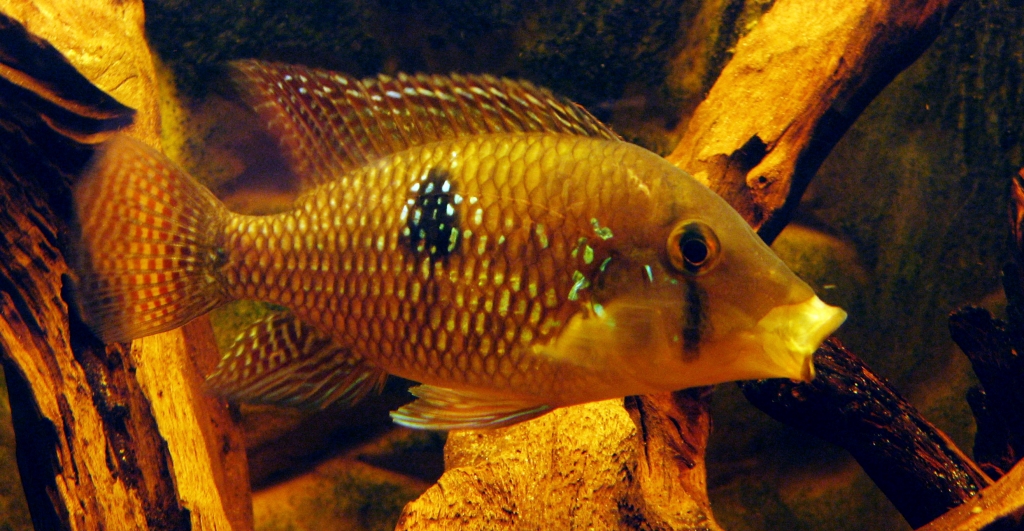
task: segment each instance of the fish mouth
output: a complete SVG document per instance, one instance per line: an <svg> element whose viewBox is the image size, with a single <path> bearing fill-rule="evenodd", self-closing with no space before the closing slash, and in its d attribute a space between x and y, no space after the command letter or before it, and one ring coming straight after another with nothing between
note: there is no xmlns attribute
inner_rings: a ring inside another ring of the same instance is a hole
<svg viewBox="0 0 1024 531"><path fill-rule="evenodd" d="M836 330L846 319L847 313L840 308L826 304L815 295L803 302L774 308L757 323L755 333L761 337L766 358L770 365L774 365L776 375L806 382L812 381L814 374L812 356L824 339Z"/></svg>

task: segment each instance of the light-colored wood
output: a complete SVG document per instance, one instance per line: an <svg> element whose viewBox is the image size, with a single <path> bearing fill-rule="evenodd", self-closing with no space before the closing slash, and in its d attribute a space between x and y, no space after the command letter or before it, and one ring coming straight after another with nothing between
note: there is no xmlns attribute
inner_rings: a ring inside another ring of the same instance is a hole
<svg viewBox="0 0 1024 531"><path fill-rule="evenodd" d="M718 192L758 230L769 222L767 239L772 240L784 225L814 173L836 142L878 92L931 45L944 20L953 13L963 0L779 0L735 47L735 53L689 121L682 140L667 158Z"/></svg>
<svg viewBox="0 0 1024 531"><path fill-rule="evenodd" d="M196 319L182 328L136 340L131 347L139 384L150 399L154 417L167 444L174 470L175 483L182 505L190 511L193 529L226 530L252 529L251 499L243 433L231 418L226 403L204 392L202 374L196 362L215 350L213 332L208 319Z"/></svg>
<svg viewBox="0 0 1024 531"><path fill-rule="evenodd" d="M188 327L137 342L129 352L114 346L103 352L97 344L73 347L62 290L62 276L69 273L54 240L66 221L33 211L33 198L2 194L6 213L19 227L4 227L0 245L15 257L6 276L18 279L15 293L0 292L0 346L9 380L13 378L12 406L35 410L35 425L53 433L51 470L26 470L22 463L22 477L33 477L40 491L28 497L36 526L78 529L142 529L244 530L252 528L251 502L242 433L223 402L204 395L197 365L216 351L208 321L200 320ZM159 148L158 92L152 57L144 37L143 4L138 0L0 0L0 11L23 23L28 31L52 43L88 80L138 112L127 133ZM49 447L36 448L36 458L45 462ZM56 486L47 488L46 475L52 475ZM33 434L20 432L19 446Z"/></svg>
<svg viewBox="0 0 1024 531"><path fill-rule="evenodd" d="M63 53L70 63L90 81L122 103L137 111L135 122L126 130L130 134L152 146L159 146L160 119L153 59L145 37L143 1L136 0L0 0L0 11L22 23L28 31L44 39Z"/></svg>
<svg viewBox="0 0 1024 531"><path fill-rule="evenodd" d="M994 484L983 491L973 499L954 509L925 526L917 529L921 531L979 531L998 521L991 529L1018 529L1024 519L1024 462L1018 462L1016 466Z"/></svg>
<svg viewBox="0 0 1024 531"><path fill-rule="evenodd" d="M704 479L705 475L702 451L709 428L705 404L699 399L692 415L679 415L679 406L670 394L636 400L624 408L622 400L611 400L559 409L538 419L501 429L451 432L445 450L446 471L439 482L406 507L397 529L413 531L432 529L470 530L537 529L648 529L653 530L720 529L711 517Z"/></svg>
<svg viewBox="0 0 1024 531"><path fill-rule="evenodd" d="M39 409L39 415L53 430L54 439L35 443L53 445L54 458L65 473L56 475L54 485L55 511L63 514L72 530L103 529L103 522L119 522L129 528L148 529L142 501L132 486L126 484L125 477L113 474L107 461L110 448L100 415L93 403L91 389L78 383L87 381L84 372L71 353L65 326L61 326L59 312L36 312L30 317L45 319L39 323L45 332L41 334L26 322L8 293L0 292L0 347L9 360L5 366L5 372L15 371L27 383ZM59 268L55 279L40 274L46 282L36 282L42 289L39 295L50 301L57 301L60 296L51 289L59 286ZM22 470L21 475L34 472Z"/></svg>

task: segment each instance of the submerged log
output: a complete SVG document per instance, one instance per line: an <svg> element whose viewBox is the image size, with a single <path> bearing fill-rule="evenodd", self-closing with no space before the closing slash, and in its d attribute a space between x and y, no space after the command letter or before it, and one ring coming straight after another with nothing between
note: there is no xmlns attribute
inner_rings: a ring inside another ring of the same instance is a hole
<svg viewBox="0 0 1024 531"><path fill-rule="evenodd" d="M1024 527L1024 463L1019 463L996 483L962 505L954 509L922 528L918 531L1014 531Z"/></svg>
<svg viewBox="0 0 1024 531"><path fill-rule="evenodd" d="M1008 324L994 318L987 310L971 307L956 310L949 318L949 327L953 339L969 359L981 384L980 388L973 389L968 398L978 426L974 448L975 458L990 475L997 478L1006 473L1024 454L1024 361L1014 343L1021 341L1024 337L1010 332Z"/></svg>
<svg viewBox="0 0 1024 531"><path fill-rule="evenodd" d="M720 529L711 517L706 489L703 453L710 427L707 412L709 390L703 389L682 393L630 398L594 403L559 409L534 421L496 430L451 432L445 450L446 471L438 483L405 508L397 529L410 531L432 529L572 529L576 528L648 530Z"/></svg>
<svg viewBox="0 0 1024 531"><path fill-rule="evenodd" d="M893 1L885 0L820 1L810 0L780 0L761 18L756 27L736 44L734 55L688 123L682 140L667 158L715 190L740 212L769 244L786 225L812 177L837 142L877 94L929 47L946 21L964 0Z"/></svg>
<svg viewBox="0 0 1024 531"><path fill-rule="evenodd" d="M946 435L926 421L914 407L833 338L829 338L815 354L816 378L811 383L796 383L786 380L766 380L740 383L744 394L754 404L781 422L802 429L848 450L872 479L913 527L920 527L970 499L992 482L971 459L962 453Z"/></svg>
<svg viewBox="0 0 1024 531"><path fill-rule="evenodd" d="M252 524L242 438L224 403L203 396L196 366L213 344L208 324L195 323L187 336L180 330L127 345L102 345L71 311L70 277L63 250L71 215L70 184L91 155L91 146L121 127L152 145L158 143L159 127L152 61L142 33L142 2L130 1L80 3L57 0L5 3L0 19L0 295L0 355L8 383L20 471L35 529L250 529ZM94 86L78 70L88 73L121 100L132 103L137 113ZM51 38L78 63L69 64L62 53L30 31Z"/></svg>

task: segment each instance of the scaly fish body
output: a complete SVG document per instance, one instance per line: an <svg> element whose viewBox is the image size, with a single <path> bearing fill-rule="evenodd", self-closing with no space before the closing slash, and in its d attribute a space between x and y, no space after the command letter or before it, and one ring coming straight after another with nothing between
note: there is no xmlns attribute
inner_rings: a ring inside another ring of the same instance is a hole
<svg viewBox="0 0 1024 531"><path fill-rule="evenodd" d="M657 155L619 140L546 131L457 135L413 145L344 171L302 195L290 212L261 217L232 214L193 181L154 152L124 137L113 141L75 193L84 239L85 313L104 338L123 339L171 328L230 299L255 299L283 306L330 338L339 349L328 357L352 357L365 372L379 369L424 383L419 400L395 416L407 425L446 428L501 425L538 415L549 408L606 398L710 384L733 379L779 376L810 378L810 353L843 319L842 311L824 305L789 271L721 198ZM264 378L257 396L281 382Z"/></svg>
<svg viewBox="0 0 1024 531"><path fill-rule="evenodd" d="M621 224L651 203L638 178L616 168L633 167L648 154L630 145L580 137L539 133L485 135L413 148L346 175L305 195L291 213L264 217L226 216L223 248L227 250L227 262L221 270L232 298L263 300L282 305L393 374L435 385L496 389L515 394L531 389L562 404L586 400L588 391L614 384L597 380L611 375L562 363L530 348L551 341L590 301L589 289L574 289L581 277L594 280L602 263L611 256L614 237L604 240L594 229L627 235Z"/></svg>

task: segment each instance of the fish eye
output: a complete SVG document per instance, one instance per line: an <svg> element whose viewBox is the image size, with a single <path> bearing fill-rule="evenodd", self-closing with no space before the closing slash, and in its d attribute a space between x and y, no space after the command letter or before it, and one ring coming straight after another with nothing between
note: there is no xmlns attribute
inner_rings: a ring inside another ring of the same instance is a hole
<svg viewBox="0 0 1024 531"><path fill-rule="evenodd" d="M720 244L713 230L705 223L698 221L684 221L676 226L669 237L667 247L669 257L673 267L679 271L693 275L699 275L707 272L715 265L720 254Z"/></svg>

